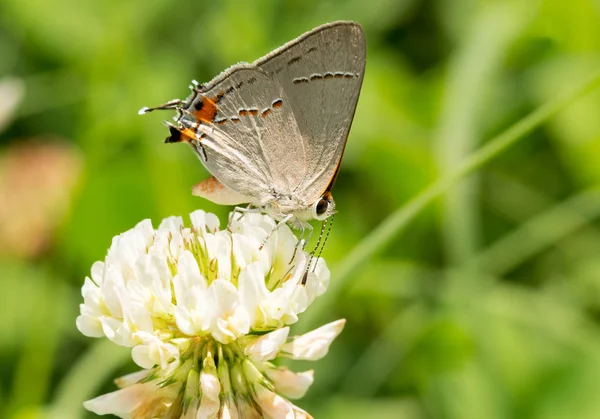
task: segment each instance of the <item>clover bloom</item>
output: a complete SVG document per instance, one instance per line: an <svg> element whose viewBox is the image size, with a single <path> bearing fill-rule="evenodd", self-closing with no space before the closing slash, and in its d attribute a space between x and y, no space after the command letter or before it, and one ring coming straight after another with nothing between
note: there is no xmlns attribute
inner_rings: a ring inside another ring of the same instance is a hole
<svg viewBox="0 0 600 419"><path fill-rule="evenodd" d="M117 344L132 348L132 359L144 370L116 379L119 390L83 403L86 408L98 414L113 414L123 418L298 418L311 416L287 400L301 398L313 382L313 371L295 372L277 364L277 358L317 360L326 354L332 341L342 331L344 320L336 321L299 337L289 337L289 327L316 297L326 291L330 274L323 259L313 259L297 246L298 240L286 224L275 231L261 248L261 244L276 224L269 216L257 214L234 215L227 229L221 230L217 216L201 211L190 214L191 225L187 228L180 217L168 217L155 230L149 220L142 221L132 229L114 238L104 262L96 262L82 288L84 299L77 322L78 329L88 337L106 337ZM301 283L310 262L306 284Z"/></svg>

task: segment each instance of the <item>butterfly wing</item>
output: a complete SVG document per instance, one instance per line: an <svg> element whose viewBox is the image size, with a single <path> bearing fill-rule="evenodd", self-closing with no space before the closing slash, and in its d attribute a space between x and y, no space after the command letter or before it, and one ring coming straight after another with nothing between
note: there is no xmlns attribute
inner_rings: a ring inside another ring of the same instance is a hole
<svg viewBox="0 0 600 419"><path fill-rule="evenodd" d="M196 140L191 142L207 169L224 185L240 195L252 197L252 203L261 206L285 196L294 198L300 207L312 204L332 184L340 163L357 102L365 67L365 42L361 27L353 22L335 22L318 27L281 47L251 64L242 63L231 67L209 82L199 87L187 100L179 121L196 128Z"/></svg>
<svg viewBox="0 0 600 419"><path fill-rule="evenodd" d="M253 204L261 206L274 199L280 194L288 194L306 175L306 155L301 135L290 106L288 97L277 79L272 78L267 72L251 64L239 64L230 68L205 85L201 86L195 96L188 100L188 106L182 116L198 123L197 130L202 138L192 143L208 170L224 185L238 193L253 198Z"/></svg>
<svg viewBox="0 0 600 419"><path fill-rule="evenodd" d="M301 135L305 154L304 175L294 187L294 194L305 205L311 205L332 185L341 160L356 107L364 74L366 55L366 48L364 34L360 25L354 22L340 21L320 26L277 49L253 64L265 71L282 86L287 97ZM284 171L290 160L275 161L275 170ZM270 141L268 147L276 147Z"/></svg>

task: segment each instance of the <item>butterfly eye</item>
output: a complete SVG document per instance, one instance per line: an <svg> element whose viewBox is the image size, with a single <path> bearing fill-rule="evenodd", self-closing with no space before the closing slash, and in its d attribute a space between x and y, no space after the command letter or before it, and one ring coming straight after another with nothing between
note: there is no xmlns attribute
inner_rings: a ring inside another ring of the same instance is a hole
<svg viewBox="0 0 600 419"><path fill-rule="evenodd" d="M313 218L320 220L324 220L326 219L336 211L334 211L335 205L333 199L330 193L326 192L320 199L313 204Z"/></svg>
<svg viewBox="0 0 600 419"><path fill-rule="evenodd" d="M328 201L323 198L321 198L318 202L316 208L316 214L317 216L321 216L325 214L326 213L329 206L329 201Z"/></svg>

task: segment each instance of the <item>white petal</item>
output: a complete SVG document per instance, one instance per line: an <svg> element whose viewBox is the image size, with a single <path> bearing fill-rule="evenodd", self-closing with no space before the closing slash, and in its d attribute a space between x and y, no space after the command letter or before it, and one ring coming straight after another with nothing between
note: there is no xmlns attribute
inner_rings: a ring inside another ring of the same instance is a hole
<svg viewBox="0 0 600 419"><path fill-rule="evenodd" d="M235 286L231 282L221 279L217 279L210 285L209 290L215 309L216 309L222 312L232 312L240 303L239 293Z"/></svg>
<svg viewBox="0 0 600 419"><path fill-rule="evenodd" d="M109 314L116 318L123 318L123 308L119 296L126 292L122 271L120 271L120 267L114 264L107 264L105 268L104 279L100 287L104 302Z"/></svg>
<svg viewBox="0 0 600 419"><path fill-rule="evenodd" d="M197 335L201 335L208 331L212 320L211 308L207 291L207 286L205 278L201 274L194 256L188 251L184 251L179 260L177 275L173 279L173 283L177 304L174 308L174 314L177 325L182 332L190 336Z"/></svg>
<svg viewBox="0 0 600 419"><path fill-rule="evenodd" d="M160 258L155 256L143 254L139 257L135 265L140 282L135 282L143 288L140 292L143 296L143 304L146 310L152 312L154 317L165 317L169 315L172 298L171 291L171 275L165 258ZM128 287L131 291L132 287Z"/></svg>
<svg viewBox="0 0 600 419"><path fill-rule="evenodd" d="M167 230L161 230L155 232L153 241L148 246L147 250L147 254L152 256L165 258L169 255L170 249L170 241L172 234Z"/></svg>
<svg viewBox="0 0 600 419"><path fill-rule="evenodd" d="M143 228L137 230L134 228L114 238L110 248L107 254L106 261L106 265L115 265L126 273L130 270L132 265L138 256L145 253L148 245L148 241Z"/></svg>
<svg viewBox="0 0 600 419"><path fill-rule="evenodd" d="M123 323L127 324L131 330L152 331L153 327L152 312L148 309L147 304L149 297L147 289L141 289L141 284L131 284L128 290L119 293L119 298L122 302L123 310Z"/></svg>
<svg viewBox="0 0 600 419"><path fill-rule="evenodd" d="M275 227L276 223L269 217L262 217L261 214L251 213L243 213L245 214L234 213L230 223L229 227L232 232L239 233L249 237L256 237L260 243L262 242L268 233Z"/></svg>
<svg viewBox="0 0 600 419"><path fill-rule="evenodd" d="M236 263L242 270L245 269L248 264L260 260L260 253L259 251L260 243L255 237L237 233L232 233L232 251Z"/></svg>
<svg viewBox="0 0 600 419"><path fill-rule="evenodd" d="M220 402L219 397L221 390L220 382L217 376L217 371L212 356L208 356L203 363L203 368L200 375L200 385L202 392L202 397L198 411L197 418L211 418L216 416L220 408Z"/></svg>
<svg viewBox="0 0 600 419"><path fill-rule="evenodd" d="M180 307L179 306L175 307L174 312L177 327L178 327L181 332L189 336L202 336L209 330L212 320L210 313L206 304L206 296L197 289L195 288L189 291L195 297L195 304L192 308Z"/></svg>
<svg viewBox="0 0 600 419"><path fill-rule="evenodd" d="M85 408L99 415L112 414L124 418L130 418L153 417L164 414L168 409L177 395L181 385L179 384L172 384L165 387L158 387L158 380L146 383L138 384L106 394L83 403Z"/></svg>
<svg viewBox="0 0 600 419"><path fill-rule="evenodd" d="M178 261L178 265L177 270L179 275L183 276L183 282L189 286L196 285L200 285L206 287L206 280L200 272L199 266L193 253L188 250L184 250L180 256Z"/></svg>
<svg viewBox="0 0 600 419"><path fill-rule="evenodd" d="M201 210L197 210L190 214L190 219L195 230L198 234L203 234L207 231L213 233L219 230L219 219L215 215L211 213L207 213Z"/></svg>
<svg viewBox="0 0 600 419"><path fill-rule="evenodd" d="M103 332L108 339L122 346L126 346L130 347L136 345L138 342L134 339L132 331L130 327L125 323L117 319L106 317L100 318L102 324Z"/></svg>
<svg viewBox="0 0 600 419"><path fill-rule="evenodd" d="M281 354L299 360L318 360L326 355L333 340L337 337L344 327L345 320L341 319L333 322L298 337L293 338L293 340L283 345L281 349Z"/></svg>
<svg viewBox="0 0 600 419"><path fill-rule="evenodd" d="M153 241L154 231L151 220L145 219L140 222L136 225L134 229L138 232L146 245L150 244Z"/></svg>
<svg viewBox="0 0 600 419"><path fill-rule="evenodd" d="M92 265L91 272L91 278L96 285L100 285L102 283L104 274L105 264L104 262L98 261Z"/></svg>
<svg viewBox="0 0 600 419"><path fill-rule="evenodd" d="M264 415L268 418L277 418L294 419L295 415L291 403L275 393L260 385L254 386L256 394L255 395L256 400L260 407Z"/></svg>
<svg viewBox="0 0 600 419"><path fill-rule="evenodd" d="M163 219L158 228L158 230L166 230L174 234L178 233L183 227L183 221L181 217L171 216Z"/></svg>
<svg viewBox="0 0 600 419"><path fill-rule="evenodd" d="M271 260L272 270L270 282L267 286L271 289L278 283L287 280L285 277L293 266L299 267L304 261L305 252L296 249L298 240L287 225L283 225L271 237L266 244L266 248L272 256Z"/></svg>
<svg viewBox="0 0 600 419"><path fill-rule="evenodd" d="M235 340L235 339L248 333L250 328L250 325L247 313L242 307L238 307L232 315L219 318L216 318L211 328L211 333L215 339L224 344L230 343Z"/></svg>
<svg viewBox="0 0 600 419"><path fill-rule="evenodd" d="M170 343L164 342L158 337L151 333L139 331L141 332L135 332L134 337L142 342L142 344L136 346L132 351L133 360L139 365L144 368L150 368L156 365L160 365L162 369L165 369L168 363L179 357L179 347Z"/></svg>
<svg viewBox="0 0 600 419"><path fill-rule="evenodd" d="M81 293L84 299L84 305L88 308L90 312L93 312L97 315L108 315L110 314L104 302L104 297L102 293L101 288L96 285L90 278L86 277L84 283L82 287Z"/></svg>
<svg viewBox="0 0 600 419"><path fill-rule="evenodd" d="M295 419L313 419L313 417L305 411L302 409L292 404L291 403L294 414Z"/></svg>
<svg viewBox="0 0 600 419"><path fill-rule="evenodd" d="M177 267L178 271L172 281L175 291L175 295L178 306L184 306L188 308L196 308L196 302L194 297L190 295L190 289L196 289L201 293L205 293L207 288L206 280L200 272L198 265L192 253L186 250L180 256Z"/></svg>
<svg viewBox="0 0 600 419"><path fill-rule="evenodd" d="M217 277L229 281L231 280L232 267L231 265L232 259L231 255L232 251L232 245L230 233L227 231L220 231L214 234L208 234L204 237L206 241L206 245L209 261L210 259L212 264L216 262L217 270Z"/></svg>
<svg viewBox="0 0 600 419"><path fill-rule="evenodd" d="M308 306L308 300L306 288L300 284L291 282L284 283L283 287L278 289L272 294L281 293L278 297L286 303L283 310L282 319L286 324L294 323L297 319L297 315L305 311Z"/></svg>
<svg viewBox="0 0 600 419"><path fill-rule="evenodd" d="M230 329L230 325L228 321L224 319L218 318L213 322L211 329L211 333L214 338L221 343L226 344L233 342L236 338L236 336Z"/></svg>
<svg viewBox="0 0 600 419"><path fill-rule="evenodd" d="M261 328L267 324L267 315L263 306L263 302L268 299L270 293L266 287L264 279L265 274L263 268L259 262L248 264L245 269L242 269L238 278L238 284L241 300L249 316L249 320L253 328Z"/></svg>
<svg viewBox="0 0 600 419"><path fill-rule="evenodd" d="M233 314L229 320L232 329L238 338L239 336L246 335L250 330L250 325L249 316L247 312L244 307L240 303L236 308Z"/></svg>
<svg viewBox="0 0 600 419"><path fill-rule="evenodd" d="M116 379L115 380L116 385L120 388L128 387L135 384L149 376L153 372L150 370L141 370L139 371L122 376Z"/></svg>
<svg viewBox="0 0 600 419"><path fill-rule="evenodd" d="M309 271L309 275L307 279L307 284L311 284L309 293L309 299L310 297L309 305L313 301L316 296L320 296L327 290L330 280L330 272L323 258L319 258L311 264L311 268Z"/></svg>
<svg viewBox="0 0 600 419"><path fill-rule="evenodd" d="M314 381L314 370L304 371L306 372L295 373L283 366L276 368L266 368L265 373L267 376L273 383L277 392L291 399L298 399L304 396Z"/></svg>
<svg viewBox="0 0 600 419"><path fill-rule="evenodd" d="M98 397L84 402L83 405L88 410L99 415L112 414L122 418L130 418L134 409L142 403L142 398L135 386L123 389L103 395Z"/></svg>
<svg viewBox="0 0 600 419"><path fill-rule="evenodd" d="M264 419L264 416L259 413L254 407L241 397L236 399L236 404L238 413L240 418L245 419Z"/></svg>
<svg viewBox="0 0 600 419"><path fill-rule="evenodd" d="M132 350L132 358L134 362L138 365L143 368L151 368L155 365L159 363L156 359L155 353L150 346L143 345L136 345Z"/></svg>
<svg viewBox="0 0 600 419"><path fill-rule="evenodd" d="M79 331L86 336L91 337L103 337L104 333L102 328L102 324L98 318L92 316L86 315L79 315L76 320L76 325Z"/></svg>
<svg viewBox="0 0 600 419"><path fill-rule="evenodd" d="M248 314L244 308L240 303L240 299L238 291L231 283L222 279L216 279L209 287L210 304L213 310L213 322L211 326L211 334L221 343L226 344L249 332L249 321Z"/></svg>
<svg viewBox="0 0 600 419"><path fill-rule="evenodd" d="M226 400L222 405L219 413L218 416L219 419L237 419L240 417L237 408L232 402L233 401Z"/></svg>
<svg viewBox="0 0 600 419"><path fill-rule="evenodd" d="M252 344L246 347L245 354L255 361L267 361L275 358L281 347L284 343L289 333L289 326L264 335L259 338Z"/></svg>
<svg viewBox="0 0 600 419"><path fill-rule="evenodd" d="M203 233L205 232L206 220L206 212L202 210L196 210L190 214L190 220L193 227L198 233Z"/></svg>

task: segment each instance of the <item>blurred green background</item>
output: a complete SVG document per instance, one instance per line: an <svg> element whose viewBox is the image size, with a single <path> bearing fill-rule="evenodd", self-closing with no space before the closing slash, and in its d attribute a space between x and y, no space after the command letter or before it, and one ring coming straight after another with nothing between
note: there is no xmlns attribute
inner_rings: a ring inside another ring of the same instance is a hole
<svg viewBox="0 0 600 419"><path fill-rule="evenodd" d="M296 367L316 368L316 380L307 397L297 403L318 418L600 418L600 90L581 97L427 206L384 246L376 247L367 238L384 219L433 182L458 170L468 155L532 111L584 82L600 65L600 0L494 0L206 1L179 0L84 1L0 0L0 385L0 418L90 418L80 402L115 388L111 379L136 369L126 348L81 336L75 328L81 285L93 262L103 259L112 237L148 217L157 225L161 217L186 214L200 207L225 219L228 209L191 196L190 187L208 174L188 147L163 144L165 113L138 117L137 109L187 95L190 80L207 81L234 62L253 60L319 24L340 19L359 20L367 36L367 68L359 104L334 193L339 213L324 253L338 286L298 323L297 332L339 318L347 318L347 326L324 360ZM357 246L364 258L355 268L347 255Z"/></svg>

